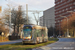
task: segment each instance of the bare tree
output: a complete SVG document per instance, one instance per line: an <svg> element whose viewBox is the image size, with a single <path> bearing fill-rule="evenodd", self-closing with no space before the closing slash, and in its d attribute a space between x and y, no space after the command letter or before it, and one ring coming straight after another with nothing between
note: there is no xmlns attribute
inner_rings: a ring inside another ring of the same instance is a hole
<svg viewBox="0 0 75 50"><path fill-rule="evenodd" d="M17 22L16 24L17 14L17 10L14 10L14 9L10 12L12 13L11 17L11 21L13 24L14 28L14 32L15 34L16 26Z"/></svg>
<svg viewBox="0 0 75 50"><path fill-rule="evenodd" d="M9 26L9 18L10 14L9 16L10 13L9 8L5 8L3 12L3 17L5 20L5 24L6 22Z"/></svg>
<svg viewBox="0 0 75 50"><path fill-rule="evenodd" d="M26 24L27 20L24 12L21 5L20 7L19 5L18 10L13 8L11 11L11 23L13 24L14 28L14 34L16 29L18 33L19 33L19 27L24 24ZM5 18L5 24L6 22L9 26L9 19L10 13L9 8L5 8L3 14L4 20ZM30 23L29 19L28 18L28 23ZM17 27L18 28L16 28L16 27Z"/></svg>
<svg viewBox="0 0 75 50"><path fill-rule="evenodd" d="M24 10L23 12L22 10L22 6L19 6L17 11L13 9L12 12L12 22L14 25L14 33L15 31L15 26L17 26L17 30L19 34L19 27L24 24L26 24L27 20L25 16ZM30 22L28 18L28 24Z"/></svg>

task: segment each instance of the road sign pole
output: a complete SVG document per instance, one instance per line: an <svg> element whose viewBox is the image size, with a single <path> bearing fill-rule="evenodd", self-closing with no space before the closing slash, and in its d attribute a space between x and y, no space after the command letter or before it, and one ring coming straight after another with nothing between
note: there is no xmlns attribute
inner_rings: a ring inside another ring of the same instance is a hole
<svg viewBox="0 0 75 50"><path fill-rule="evenodd" d="M2 40L3 42L3 38L4 32L2 32Z"/></svg>

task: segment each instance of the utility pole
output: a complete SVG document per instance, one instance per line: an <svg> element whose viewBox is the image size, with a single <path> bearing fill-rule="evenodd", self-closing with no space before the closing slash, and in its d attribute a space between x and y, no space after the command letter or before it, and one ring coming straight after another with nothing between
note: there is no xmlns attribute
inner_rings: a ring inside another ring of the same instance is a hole
<svg viewBox="0 0 75 50"><path fill-rule="evenodd" d="M37 23L38 26L38 20L36 18L35 13L33 13L35 20Z"/></svg>
<svg viewBox="0 0 75 50"><path fill-rule="evenodd" d="M36 12L32 14L36 15L34 14L37 13L38 15L38 19L36 19L36 16L34 16L38 26L39 22L39 13L43 11L33 11Z"/></svg>
<svg viewBox="0 0 75 50"><path fill-rule="evenodd" d="M26 13L27 23L28 25L28 4L26 4Z"/></svg>
<svg viewBox="0 0 75 50"><path fill-rule="evenodd" d="M37 12L38 14L38 23L39 21L39 13L41 12Z"/></svg>
<svg viewBox="0 0 75 50"><path fill-rule="evenodd" d="M34 17L37 23L38 26L39 19L38 21L39 18L39 13L43 11L32 10L28 10L28 5L26 3L26 10L24 11L26 11L27 23L28 25L28 12L33 12ZM38 15L38 19L36 19L35 13L37 13Z"/></svg>

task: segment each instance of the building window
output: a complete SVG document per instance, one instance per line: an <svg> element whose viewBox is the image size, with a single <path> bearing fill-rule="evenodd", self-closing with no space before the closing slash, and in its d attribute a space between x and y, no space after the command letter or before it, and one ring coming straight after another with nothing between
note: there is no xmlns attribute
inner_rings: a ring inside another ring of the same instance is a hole
<svg viewBox="0 0 75 50"><path fill-rule="evenodd" d="M75 8L75 4L73 7Z"/></svg>
<svg viewBox="0 0 75 50"><path fill-rule="evenodd" d="M62 20L61 21L62 23Z"/></svg>
<svg viewBox="0 0 75 50"><path fill-rule="evenodd" d="M63 10L64 12L64 9Z"/></svg>
<svg viewBox="0 0 75 50"><path fill-rule="evenodd" d="M61 1L62 3L62 0Z"/></svg>
<svg viewBox="0 0 75 50"><path fill-rule="evenodd" d="M72 9L72 7L69 8Z"/></svg>
<svg viewBox="0 0 75 50"><path fill-rule="evenodd" d="M69 2L70 0L67 1Z"/></svg>
<svg viewBox="0 0 75 50"><path fill-rule="evenodd" d="M68 8L65 9L68 10Z"/></svg>
<svg viewBox="0 0 75 50"><path fill-rule="evenodd" d="M57 1L59 0L55 0Z"/></svg>
<svg viewBox="0 0 75 50"><path fill-rule="evenodd" d="M75 9L74 10L75 12Z"/></svg>
<svg viewBox="0 0 75 50"><path fill-rule="evenodd" d="M75 2L73 3L74 5L75 3Z"/></svg>

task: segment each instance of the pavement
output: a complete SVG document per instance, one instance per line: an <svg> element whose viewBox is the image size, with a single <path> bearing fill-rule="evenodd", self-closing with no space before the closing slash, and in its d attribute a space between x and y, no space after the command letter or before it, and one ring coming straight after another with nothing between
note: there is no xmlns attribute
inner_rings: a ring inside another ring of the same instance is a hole
<svg viewBox="0 0 75 50"><path fill-rule="evenodd" d="M22 42L22 39L17 39L19 40L14 40L6 42L0 42L0 45L12 44Z"/></svg>
<svg viewBox="0 0 75 50"><path fill-rule="evenodd" d="M52 44L48 44L48 45L36 48L32 49L33 50L75 50L75 38L59 38L59 41L56 42Z"/></svg>

